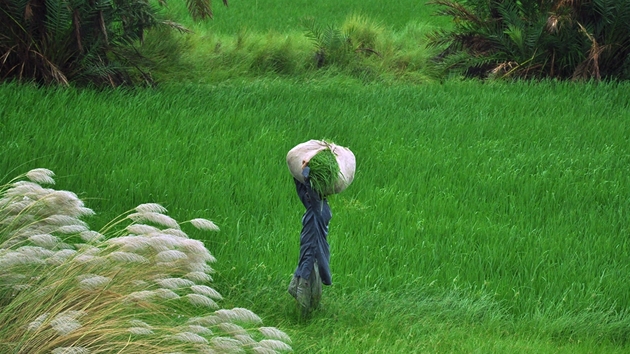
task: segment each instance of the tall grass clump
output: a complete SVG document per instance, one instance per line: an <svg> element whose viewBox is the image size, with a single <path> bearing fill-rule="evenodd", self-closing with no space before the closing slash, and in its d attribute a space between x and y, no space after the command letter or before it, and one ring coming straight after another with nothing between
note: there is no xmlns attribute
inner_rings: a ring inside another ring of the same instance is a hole
<svg viewBox="0 0 630 354"><path fill-rule="evenodd" d="M155 203L141 204L130 212L114 220L100 232L92 231L81 218L93 214L74 193L45 188L41 185L54 183L52 171L36 169L0 188L0 351L16 353L104 353L195 352L200 353L235 352L276 353L291 350L289 337L277 328L260 326L263 322L254 312L244 308L222 309L217 303L223 297L210 286L212 269L209 264L216 260L200 241L189 238L180 225L188 223L200 230L219 230L211 220L199 218L181 224L166 214L166 209ZM123 222L127 227L119 229Z"/></svg>
<svg viewBox="0 0 630 354"><path fill-rule="evenodd" d="M363 16L352 15L339 24L304 19L301 30L284 33L271 30L266 32L256 32L245 28L229 34L218 33L197 27L194 33L164 35L164 31L152 30L148 32L142 52L153 59L148 65L158 81L164 77L174 78L178 81L198 81L208 80L214 82L232 78L271 76L289 76L326 77L332 75L350 76L370 81L381 80L391 81L401 79L424 82L433 78L431 59L438 51L427 48L425 36L433 28L423 23L413 23L398 31L394 31L384 25ZM167 50L166 44L173 46L177 40L182 47L177 56L174 50Z"/></svg>

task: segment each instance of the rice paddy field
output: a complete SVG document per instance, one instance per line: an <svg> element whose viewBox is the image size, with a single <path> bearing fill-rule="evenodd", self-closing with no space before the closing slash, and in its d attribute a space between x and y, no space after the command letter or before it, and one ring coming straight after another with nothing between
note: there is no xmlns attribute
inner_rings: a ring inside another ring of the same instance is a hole
<svg viewBox="0 0 630 354"><path fill-rule="evenodd" d="M141 203L160 202L178 221L201 217L213 220L222 230L218 233L189 233L203 242L218 260L213 285L223 296L222 307L246 307L291 336L295 353L627 353L630 336L629 222L630 216L630 85L621 83L443 81L423 83L368 82L347 76L289 77L265 76L208 83L168 82L155 88L106 90L49 88L12 84L0 85L0 184L37 166L54 170L58 188L73 191L98 214L85 220L96 230ZM352 149L358 162L354 183L345 191L329 200L333 214L329 236L333 285L324 289L321 308L308 318L302 318L286 289L298 258L302 208L285 161L287 151L302 141L324 138ZM228 9L215 2L215 21L196 30L228 34L245 27L255 32L294 32L298 19L311 15L334 24L352 13L362 13L397 30L421 18L432 27L447 24L416 3L406 2L385 8L380 2L303 4L233 2Z"/></svg>

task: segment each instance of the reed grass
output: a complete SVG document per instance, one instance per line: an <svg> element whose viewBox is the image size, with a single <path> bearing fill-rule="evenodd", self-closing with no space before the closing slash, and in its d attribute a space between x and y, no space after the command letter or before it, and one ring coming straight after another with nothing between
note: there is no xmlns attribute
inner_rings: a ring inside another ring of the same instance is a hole
<svg viewBox="0 0 630 354"><path fill-rule="evenodd" d="M124 351L129 353L164 352L275 352L291 351L290 338L277 328L261 327L262 319L245 308L221 309L217 302L223 297L209 285L213 270L208 264L217 261L200 241L188 238L177 221L165 214L166 209L155 203L139 205L134 211L115 221L102 232L92 232L80 218L94 213L72 192L43 188L40 184L54 184L53 171L37 168L23 175L29 180L14 181L0 188L0 344L3 352L22 353L107 353ZM216 225L209 220L197 218L189 222L200 229L217 230ZM116 230L115 224L130 222L124 229Z"/></svg>

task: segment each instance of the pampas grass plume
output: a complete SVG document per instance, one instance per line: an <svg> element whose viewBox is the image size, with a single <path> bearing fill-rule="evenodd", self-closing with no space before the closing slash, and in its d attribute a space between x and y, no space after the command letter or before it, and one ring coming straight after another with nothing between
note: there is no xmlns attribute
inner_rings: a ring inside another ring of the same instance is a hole
<svg viewBox="0 0 630 354"><path fill-rule="evenodd" d="M185 295L185 296L192 305L198 306L202 306L215 309L219 308L215 301L214 301L208 297L200 294L192 293L190 294Z"/></svg>
<svg viewBox="0 0 630 354"><path fill-rule="evenodd" d="M167 215L161 213L153 212L139 212L128 215L128 218L138 223L143 222L149 222L170 228L178 229L180 227L177 221Z"/></svg>
<svg viewBox="0 0 630 354"><path fill-rule="evenodd" d="M196 284L192 281L187 279L179 278L166 278L162 279L157 279L154 281L164 288L171 289L176 289L188 287L195 285Z"/></svg>
<svg viewBox="0 0 630 354"><path fill-rule="evenodd" d="M159 213L163 214L167 212L167 209L161 205L156 203L145 203L137 206L135 209L138 213Z"/></svg>
<svg viewBox="0 0 630 354"><path fill-rule="evenodd" d="M260 345L264 347L278 351L290 351L293 349L286 343L278 340L272 339L270 339L260 340L259 345Z"/></svg>
<svg viewBox="0 0 630 354"><path fill-rule="evenodd" d="M190 343L200 343L207 344L208 340L201 336L195 333L189 332L182 332L177 334L170 336L170 338L183 342Z"/></svg>
<svg viewBox="0 0 630 354"><path fill-rule="evenodd" d="M155 349L165 353L194 352L204 353L225 352L259 352L273 348L284 350L289 347L272 341L289 341L287 336L271 327L262 327L258 331L266 338L257 343L256 329L263 321L254 313L246 308L221 309L217 302L223 298L216 290L204 283L212 281L210 263L216 260L202 242L188 237L175 219L165 214L167 209L156 203L146 203L110 222L102 232L92 231L80 217L95 214L72 192L43 188L40 184L54 184L52 170L35 169L24 175L29 181L16 181L0 187L0 269L3 275L0 287L0 298L4 299L0 313L0 343L10 343L12 352L37 352L57 354L88 354L92 352L151 352ZM199 218L188 221L197 229L215 231L220 230L211 220ZM131 225L119 225L125 221Z"/></svg>
<svg viewBox="0 0 630 354"><path fill-rule="evenodd" d="M26 176L30 181L41 184L55 184L55 180L51 177L54 176L54 172L50 170L43 168L36 168L26 173Z"/></svg>
<svg viewBox="0 0 630 354"><path fill-rule="evenodd" d="M274 339L282 341L286 343L291 343L291 339L290 338L287 334L280 330L274 327L260 327L259 330L263 335L264 336L269 339Z"/></svg>
<svg viewBox="0 0 630 354"><path fill-rule="evenodd" d="M194 285L190 287L193 292L195 293L204 295L217 300L222 300L222 297L219 292L208 286L202 285Z"/></svg>
<svg viewBox="0 0 630 354"><path fill-rule="evenodd" d="M211 221L203 218L197 218L195 219L190 220L191 224L198 229L202 230L215 231L220 231L219 227Z"/></svg>

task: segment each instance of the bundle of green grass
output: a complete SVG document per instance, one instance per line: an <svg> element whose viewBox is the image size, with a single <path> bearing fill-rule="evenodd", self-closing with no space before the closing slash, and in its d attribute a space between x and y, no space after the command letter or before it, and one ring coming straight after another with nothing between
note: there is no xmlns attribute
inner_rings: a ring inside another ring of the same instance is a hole
<svg viewBox="0 0 630 354"><path fill-rule="evenodd" d="M310 178L311 186L322 198L334 193L335 186L338 181L340 173L340 168L335 155L330 149L325 149L320 151L312 157L308 164L310 168Z"/></svg>
<svg viewBox="0 0 630 354"><path fill-rule="evenodd" d="M287 154L287 164L290 172L294 178L300 182L305 183L302 173L303 167L307 163L310 169L309 175L312 188L321 196L324 197L344 191L353 182L356 166L355 156L350 149L324 140L309 140L293 147Z"/></svg>

